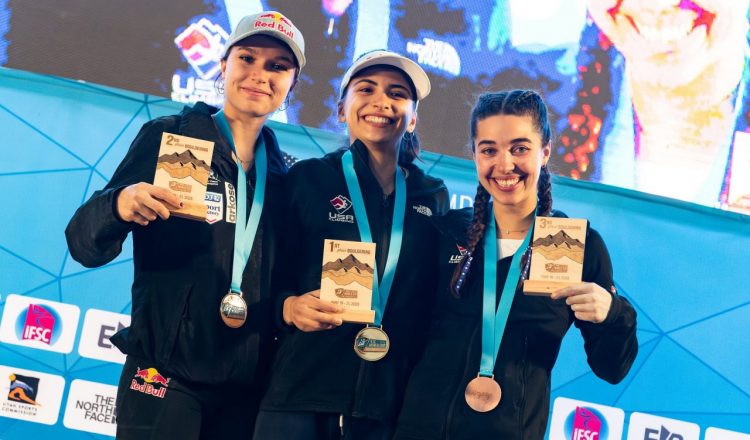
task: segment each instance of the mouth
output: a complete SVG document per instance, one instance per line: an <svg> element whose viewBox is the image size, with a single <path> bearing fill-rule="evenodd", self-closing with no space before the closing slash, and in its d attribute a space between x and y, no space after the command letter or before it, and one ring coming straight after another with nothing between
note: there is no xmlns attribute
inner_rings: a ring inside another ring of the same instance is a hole
<svg viewBox="0 0 750 440"><path fill-rule="evenodd" d="M257 88L253 87L241 87L241 90L248 94L255 96L266 96L270 97L271 93L262 89Z"/></svg>
<svg viewBox="0 0 750 440"><path fill-rule="evenodd" d="M711 34L712 26L716 18L716 14L709 11L700 6L693 0L681 0L679 4L664 10L662 14L670 12L679 13L684 10L690 12L695 16L691 19L687 19L672 20L668 23L647 23L639 20L625 12L621 11L622 4L624 0L618 0L616 4L607 10L607 12L613 21L617 24L617 17L620 16L627 20L638 33L647 40L661 43L675 41L688 36L691 32L705 25L706 37Z"/></svg>
<svg viewBox="0 0 750 440"><path fill-rule="evenodd" d="M522 179L521 176L516 175L512 175L512 176L488 177L488 179L492 184L495 187L501 191L507 192L514 191L519 184L520 184Z"/></svg>
<svg viewBox="0 0 750 440"><path fill-rule="evenodd" d="M363 118L364 121L374 125L383 126L392 125L395 121L392 119L384 116L378 115L365 115Z"/></svg>

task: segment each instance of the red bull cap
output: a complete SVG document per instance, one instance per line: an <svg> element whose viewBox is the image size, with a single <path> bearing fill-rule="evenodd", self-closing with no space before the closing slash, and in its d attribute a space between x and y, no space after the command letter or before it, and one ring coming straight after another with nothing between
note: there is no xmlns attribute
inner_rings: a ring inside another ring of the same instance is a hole
<svg viewBox="0 0 750 440"><path fill-rule="evenodd" d="M305 65L306 61L304 53L304 39L298 28L287 18L280 13L275 11L264 11L259 13L246 16L242 18L227 40L222 57L225 57L231 47L247 37L258 34L268 35L277 39L288 45L295 57L300 69Z"/></svg>

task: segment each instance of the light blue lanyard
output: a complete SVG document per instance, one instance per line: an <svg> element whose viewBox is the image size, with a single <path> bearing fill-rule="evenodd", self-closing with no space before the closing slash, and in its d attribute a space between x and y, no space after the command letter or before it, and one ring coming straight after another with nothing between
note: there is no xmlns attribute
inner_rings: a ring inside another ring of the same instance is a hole
<svg viewBox="0 0 750 440"><path fill-rule="evenodd" d="M259 142L255 155L256 185L249 219L246 214L247 196L247 176L239 161L239 156L236 150L230 128L224 112L221 110L213 116L222 134L230 145L237 158L238 175L237 188L237 211L235 233L231 288L232 293L241 293L242 276L253 246L260 220L264 202L267 173L267 156L265 144L262 133L259 137Z"/></svg>
<svg viewBox="0 0 750 440"><path fill-rule="evenodd" d="M520 265L521 258L529 244L533 229L530 227L523 242L512 258L509 271L505 281L500 302L495 313L496 296L497 292L496 287L497 250L496 227L494 212L490 203L490 221L485 236L484 275L482 329L482 351L479 375L488 377L492 377L501 342L507 322L510 310L515 294L521 270Z"/></svg>
<svg viewBox="0 0 750 440"><path fill-rule="evenodd" d="M406 191L405 178L401 170L397 165L395 180L395 201L389 248L385 269L380 283L378 277L377 260L375 263L373 285L373 308L376 312L374 324L380 326L395 274L403 238L403 227L406 203ZM349 193L351 197L361 241L366 242L373 242L365 205L360 186L354 168L351 149L342 155L342 165Z"/></svg>

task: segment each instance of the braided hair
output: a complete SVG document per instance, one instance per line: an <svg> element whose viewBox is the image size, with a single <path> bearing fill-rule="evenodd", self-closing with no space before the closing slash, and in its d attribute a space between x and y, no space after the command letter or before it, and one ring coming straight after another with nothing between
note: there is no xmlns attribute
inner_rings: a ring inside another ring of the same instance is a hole
<svg viewBox="0 0 750 440"><path fill-rule="evenodd" d="M470 122L470 144L473 151L479 121L491 116L498 115L530 116L534 127L541 135L542 145L548 145L553 138L546 105L541 97L535 90L512 90L507 91L485 93L480 95L472 110ZM476 250L484 238L488 215L493 215L489 205L490 193L480 184L477 188L474 204L474 211L472 221L467 230L467 242L465 258L456 267L451 282L451 291L454 296L460 297L460 290L470 272ZM552 209L551 176L548 167L543 165L541 171L537 186L537 196L538 200L537 213L542 216L549 215ZM527 250L522 261L523 265L527 266L531 253Z"/></svg>

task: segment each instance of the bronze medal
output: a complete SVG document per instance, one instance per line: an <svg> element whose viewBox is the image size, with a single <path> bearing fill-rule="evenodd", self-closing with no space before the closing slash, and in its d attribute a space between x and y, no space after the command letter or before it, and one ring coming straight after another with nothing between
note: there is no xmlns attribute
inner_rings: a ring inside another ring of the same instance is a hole
<svg viewBox="0 0 750 440"><path fill-rule="evenodd" d="M380 327L367 326L358 332L355 338L354 345L354 350L357 355L364 360L369 361L377 361L385 357L389 349L390 343L388 336Z"/></svg>
<svg viewBox="0 0 750 440"><path fill-rule="evenodd" d="M469 382L465 390L465 400L469 407L478 412L487 412L492 410L497 407L501 399L501 390L500 386L494 379L494 377L488 377L480 375Z"/></svg>
<svg viewBox="0 0 750 440"><path fill-rule="evenodd" d="M245 323L247 316L247 305L241 293L230 292L224 296L220 304L220 316L222 320L228 327L235 328L239 328Z"/></svg>

